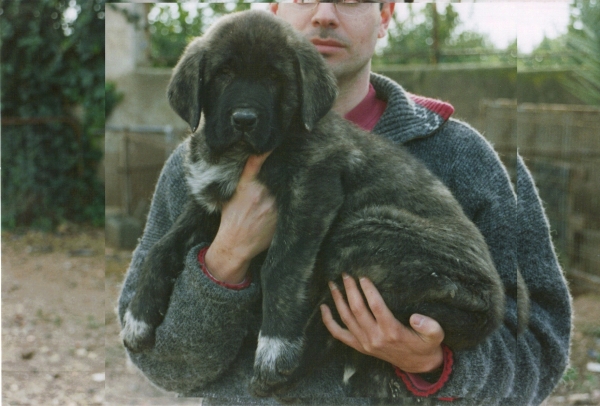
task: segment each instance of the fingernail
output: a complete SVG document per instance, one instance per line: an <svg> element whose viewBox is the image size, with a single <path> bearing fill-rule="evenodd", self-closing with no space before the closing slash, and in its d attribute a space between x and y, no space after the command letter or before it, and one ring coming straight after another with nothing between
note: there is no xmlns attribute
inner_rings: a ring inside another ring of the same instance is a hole
<svg viewBox="0 0 600 406"><path fill-rule="evenodd" d="M423 316L417 315L413 315L412 318L412 323L413 327L421 327L425 319Z"/></svg>
<svg viewBox="0 0 600 406"><path fill-rule="evenodd" d="M329 288L332 290L336 290L338 289L334 282L329 281L331 282L327 283L329 284Z"/></svg>
<svg viewBox="0 0 600 406"><path fill-rule="evenodd" d="M344 279L350 278L348 277L350 276L346 273L342 273L343 280Z"/></svg>

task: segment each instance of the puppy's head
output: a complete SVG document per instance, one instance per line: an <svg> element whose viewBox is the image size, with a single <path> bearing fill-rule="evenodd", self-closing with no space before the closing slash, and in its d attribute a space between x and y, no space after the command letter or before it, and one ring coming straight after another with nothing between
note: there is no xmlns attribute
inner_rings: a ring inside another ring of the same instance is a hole
<svg viewBox="0 0 600 406"><path fill-rule="evenodd" d="M283 142L287 136L311 129L331 108L337 96L337 89L334 77L313 45L294 30L289 24L267 12L259 11L248 11L233 14L220 19L205 35L191 42L174 70L168 89L168 98L173 109L196 131L199 124L201 112L204 113L206 143L213 154L221 154L233 146L241 144L248 148L248 152L258 154L273 150Z"/></svg>

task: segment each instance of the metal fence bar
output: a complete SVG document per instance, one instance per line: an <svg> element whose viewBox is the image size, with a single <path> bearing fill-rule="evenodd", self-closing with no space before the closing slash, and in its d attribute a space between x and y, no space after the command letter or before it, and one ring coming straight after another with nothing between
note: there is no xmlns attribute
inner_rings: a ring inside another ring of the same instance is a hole
<svg viewBox="0 0 600 406"><path fill-rule="evenodd" d="M164 150L164 158L167 159L174 149L176 141L176 130L170 125L161 126L149 125L141 125L125 126L109 125L105 127L107 132L122 134L121 147L122 166L120 165L116 168L116 172L122 174L123 178L123 185L121 191L122 195L121 200L123 208L127 215L133 215L136 196L134 194L139 194L139 185L134 189L133 179L141 173L147 173L156 170L160 170L161 165L144 162L138 162L138 159L133 159L137 162L132 162L132 148L140 144L142 149L150 147L157 149ZM165 137L160 141L151 136L157 135Z"/></svg>

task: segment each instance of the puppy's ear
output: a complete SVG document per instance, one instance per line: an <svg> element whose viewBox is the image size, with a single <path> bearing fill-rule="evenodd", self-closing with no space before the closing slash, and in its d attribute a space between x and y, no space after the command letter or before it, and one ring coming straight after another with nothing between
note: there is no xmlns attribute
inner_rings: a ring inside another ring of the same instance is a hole
<svg viewBox="0 0 600 406"><path fill-rule="evenodd" d="M319 120L329 112L333 105L337 97L338 90L335 78L323 59L310 43L306 44L303 43L296 48L297 61L300 95L300 112L302 121L306 129L310 131Z"/></svg>
<svg viewBox="0 0 600 406"><path fill-rule="evenodd" d="M203 87L204 89L203 77L205 48L203 38L198 38L189 44L174 70L168 87L167 94L170 105L177 114L189 124L193 132L195 132L199 124L203 101Z"/></svg>

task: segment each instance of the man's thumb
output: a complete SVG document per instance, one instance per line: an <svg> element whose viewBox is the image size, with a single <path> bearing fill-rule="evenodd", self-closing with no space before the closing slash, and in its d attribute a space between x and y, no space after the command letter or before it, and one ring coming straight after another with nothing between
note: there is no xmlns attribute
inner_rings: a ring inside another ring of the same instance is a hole
<svg viewBox="0 0 600 406"><path fill-rule="evenodd" d="M272 151L259 155L252 155L248 158L241 176L242 179L248 181L252 180L259 172L264 162L268 157Z"/></svg>
<svg viewBox="0 0 600 406"><path fill-rule="evenodd" d="M441 327L438 322L426 316L418 314L413 314L410 319L410 324L413 329L420 335L425 339L429 341L439 341L443 340L443 331Z"/></svg>

